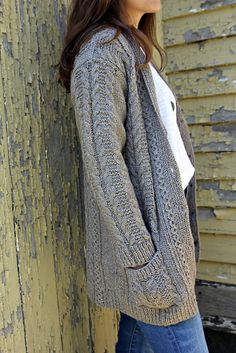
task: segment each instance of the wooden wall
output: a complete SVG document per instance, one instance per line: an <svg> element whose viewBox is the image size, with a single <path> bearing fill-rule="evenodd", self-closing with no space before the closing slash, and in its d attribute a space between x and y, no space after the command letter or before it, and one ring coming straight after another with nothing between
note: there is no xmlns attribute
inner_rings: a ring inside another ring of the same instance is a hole
<svg viewBox="0 0 236 353"><path fill-rule="evenodd" d="M114 352L119 315L116 311L99 309L87 300L85 285L85 249L80 152L75 124L69 98L58 85L55 71L51 66L58 61L64 32L69 1L64 0L46 1L30 1L8 0L0 3L0 167L0 353L93 353ZM202 242L202 257L198 270L198 278L207 280L235 284L235 244L236 240L235 227L236 190L235 169L235 115L236 67L234 37L236 30L232 15L235 11L236 1L216 1L178 0L173 7L173 1L163 0L163 27L159 26L160 35L163 28L163 36L169 59L167 73L171 84L180 97L191 131L197 158L199 216ZM235 296L228 286L229 298Z"/></svg>
<svg viewBox="0 0 236 353"><path fill-rule="evenodd" d="M57 74L51 65L58 63L65 27L68 4L65 0L45 1L28 1L9 0L0 2L0 173L0 353L82 353L111 351L115 340L117 317L113 311L101 311L88 302L85 286L85 244L80 175L81 169L80 153L73 111L70 108L70 99L57 82Z"/></svg>
<svg viewBox="0 0 236 353"><path fill-rule="evenodd" d="M162 5L162 21L164 46L168 56L168 64L165 72L171 85L179 98L189 126L196 156L197 194L198 211L201 241L201 260L198 266L197 278L202 280L214 283L229 284L236 285L236 20L236 1L211 1L179 0L173 5L173 0L163 0ZM233 286L222 292L219 301L215 300L216 305L209 309L210 299L216 298L222 287L218 285L217 290L210 294L202 287L199 301L204 315L223 315L224 310L217 311L217 306L228 307L227 316L231 307L231 317L236 317L236 302L232 295L228 297L228 302L222 301L224 295L232 291ZM236 291L234 290L234 298L236 298Z"/></svg>

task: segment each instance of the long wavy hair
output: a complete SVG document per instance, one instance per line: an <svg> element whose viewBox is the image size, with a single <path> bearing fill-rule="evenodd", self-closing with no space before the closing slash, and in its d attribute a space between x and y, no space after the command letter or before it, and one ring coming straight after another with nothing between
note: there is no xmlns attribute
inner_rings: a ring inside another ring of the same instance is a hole
<svg viewBox="0 0 236 353"><path fill-rule="evenodd" d="M163 71L166 65L166 60L167 58L165 50L161 47L156 39L156 17L155 13L145 13L141 18L139 22L138 28L128 24L126 18L127 15L124 1L116 0L72 0L68 9L67 22L67 30L64 38L62 51L59 62L54 67L58 68L59 73L58 82L65 88L68 93L70 92L70 82L71 74L75 57L79 52L81 45L100 29L108 27L115 27L117 31L112 41L118 37L120 33L124 32L128 37L132 36L132 40L136 40L143 49L146 55L145 62L142 64L136 62L137 68L147 65L148 61L153 60L153 48L154 46L159 53L161 58L161 65L160 70Z"/></svg>

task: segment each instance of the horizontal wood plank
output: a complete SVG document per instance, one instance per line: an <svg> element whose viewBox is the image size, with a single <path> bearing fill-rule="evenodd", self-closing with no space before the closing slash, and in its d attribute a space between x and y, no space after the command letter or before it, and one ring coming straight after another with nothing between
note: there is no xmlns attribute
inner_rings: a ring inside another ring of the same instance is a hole
<svg viewBox="0 0 236 353"><path fill-rule="evenodd" d="M175 72L187 70L190 70L217 66L222 64L227 65L236 63L236 35L231 37L211 40L203 42L185 45L176 46L172 47L166 49L168 59L168 63L165 69L166 74L170 74L171 72ZM212 54L217 52L217 56ZM185 60L187 56L188 60ZM236 32L236 25L235 30Z"/></svg>
<svg viewBox="0 0 236 353"><path fill-rule="evenodd" d="M234 207L236 208L236 180L197 180L197 188L196 192L197 200L197 205L204 207Z"/></svg>
<svg viewBox="0 0 236 353"><path fill-rule="evenodd" d="M235 16L236 10L236 0L210 1L178 0L173 7L173 1L166 0L163 5L163 29L164 47L167 53L167 64L165 71L169 84L178 98L188 125L195 154L197 186L196 197L201 246L200 261L197 266L197 278L204 281L222 282L226 289L217 284L217 291L213 287L204 289L203 306L205 316L223 315L223 327L236 333L236 326L232 320L236 318L236 186L236 50L235 42L236 36ZM228 283L235 286L229 288ZM231 312L234 305L235 312Z"/></svg>
<svg viewBox="0 0 236 353"><path fill-rule="evenodd" d="M197 280L195 289L202 323L204 328L208 328L213 329L217 331L223 331L236 334L236 327L235 314L236 286L234 285L224 284L216 282L210 281L201 280Z"/></svg>
<svg viewBox="0 0 236 353"><path fill-rule="evenodd" d="M186 120L188 124L207 124L227 122L236 122L236 93L231 95L223 95L203 97L197 97L186 99L178 99L181 106Z"/></svg>
<svg viewBox="0 0 236 353"><path fill-rule="evenodd" d="M206 285L199 285L201 284L196 285L196 292L199 304L201 308L201 314L206 315L214 315L216 314L223 317L236 318L236 287L233 285L224 285L220 283L209 283Z"/></svg>
<svg viewBox="0 0 236 353"><path fill-rule="evenodd" d="M205 153L199 152L195 152L196 168L196 177L203 180L210 179L214 180L225 179L236 179L236 152L203 152Z"/></svg>
<svg viewBox="0 0 236 353"><path fill-rule="evenodd" d="M208 152L231 151L236 151L236 122L232 122L230 123L225 123L209 125L194 125L189 127L189 129L195 151Z"/></svg>
<svg viewBox="0 0 236 353"><path fill-rule="evenodd" d="M236 4L236 0L216 0L212 1L200 0L199 1L193 0L179 0L175 2L174 7L173 4L173 0L165 0L164 5L163 7L162 5L162 10L163 20L179 16L194 15L200 12L209 11L213 10L217 8L220 8L232 5L232 4Z"/></svg>
<svg viewBox="0 0 236 353"><path fill-rule="evenodd" d="M236 235L232 235L214 234L200 233L201 245L201 259L206 261L210 261L222 263L227 263L236 264Z"/></svg>
<svg viewBox="0 0 236 353"><path fill-rule="evenodd" d="M208 281L214 281L224 283L235 284L236 286L236 265L234 264L225 264L218 262L213 262L201 260L200 261L197 265L197 278L200 279Z"/></svg>
<svg viewBox="0 0 236 353"><path fill-rule="evenodd" d="M223 331L227 333L234 334L236 334L236 331L235 318L230 318L218 316L216 311L216 314L214 315L208 315L202 316L201 314L201 319L204 329L209 329L222 332ZM219 336L219 343L221 340L221 336ZM231 346L230 342L229 344L229 348ZM232 342L233 341L233 337L231 334L232 338Z"/></svg>
<svg viewBox="0 0 236 353"><path fill-rule="evenodd" d="M197 212L198 210L198 218L199 228L200 232L205 233L227 234L236 235L236 208L214 208L202 207L198 207Z"/></svg>
<svg viewBox="0 0 236 353"><path fill-rule="evenodd" d="M236 78L235 74L236 70L236 65L230 65L228 66L219 66L214 68L210 68L188 71L173 73L168 75L168 81L171 87L179 98L189 98L196 97L211 96L220 94L224 95L231 94L236 94Z"/></svg>
<svg viewBox="0 0 236 353"><path fill-rule="evenodd" d="M219 38L236 34L235 17L236 7L236 3L234 7L218 8L214 11L209 12L203 11L195 15L194 18L191 16L186 16L172 19L165 21L163 26L164 44L165 47L174 46L187 43L191 43L215 38Z"/></svg>

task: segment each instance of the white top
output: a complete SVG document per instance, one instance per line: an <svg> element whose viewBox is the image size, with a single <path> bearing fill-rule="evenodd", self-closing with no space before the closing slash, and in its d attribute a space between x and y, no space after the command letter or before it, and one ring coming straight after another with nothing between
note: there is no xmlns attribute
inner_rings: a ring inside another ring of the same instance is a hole
<svg viewBox="0 0 236 353"><path fill-rule="evenodd" d="M156 93L162 121L167 131L168 140L179 168L183 189L185 189L188 184L194 173L195 169L190 160L186 151L179 129L177 122L176 115L176 101L174 96L170 88L159 74L152 64L149 62L154 81Z"/></svg>

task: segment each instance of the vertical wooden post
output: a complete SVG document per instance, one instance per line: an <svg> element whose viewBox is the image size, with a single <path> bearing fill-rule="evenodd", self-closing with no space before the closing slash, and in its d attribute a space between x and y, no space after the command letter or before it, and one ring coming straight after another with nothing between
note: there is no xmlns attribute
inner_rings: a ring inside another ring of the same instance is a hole
<svg viewBox="0 0 236 353"><path fill-rule="evenodd" d="M0 94L1 98L0 113L0 291L1 314L0 319L0 353L14 352L27 353L52 352L61 353L92 352L89 318L89 311L85 286L85 258L81 195L79 174L80 168L80 154L76 127L69 97L57 82L57 72L50 66L58 62L63 38L68 4L64 0L23 2L16 0L0 2Z"/></svg>

